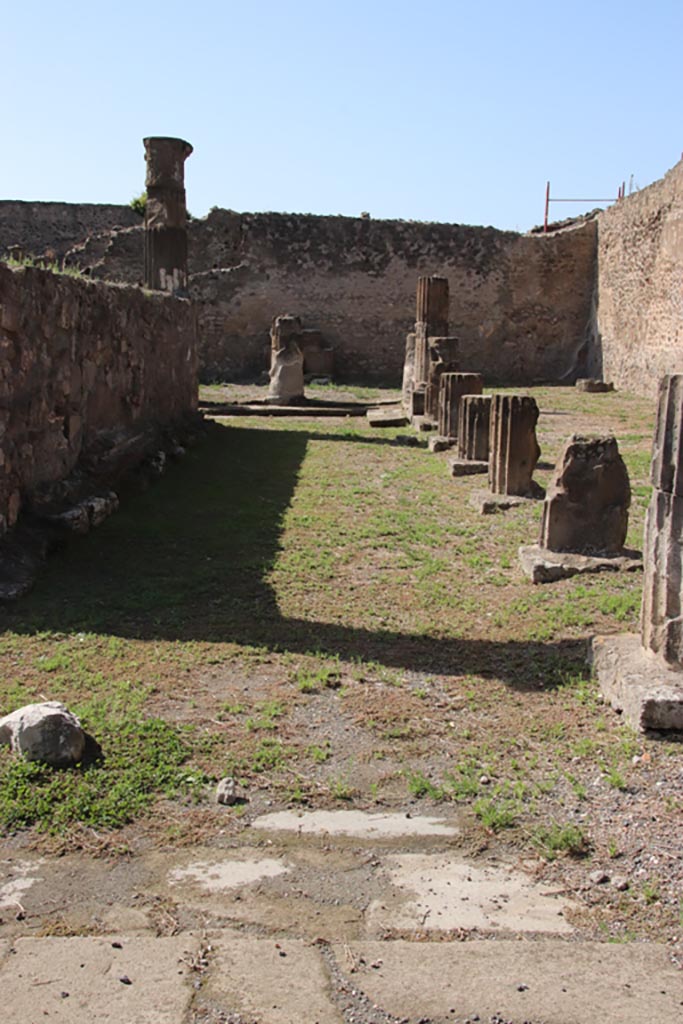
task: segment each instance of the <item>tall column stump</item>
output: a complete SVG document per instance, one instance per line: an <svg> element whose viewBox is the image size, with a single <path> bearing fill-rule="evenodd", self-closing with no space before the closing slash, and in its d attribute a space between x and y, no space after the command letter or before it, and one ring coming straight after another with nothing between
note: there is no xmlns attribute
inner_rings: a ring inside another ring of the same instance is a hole
<svg viewBox="0 0 683 1024"><path fill-rule="evenodd" d="M184 163L193 150L191 145L182 139L163 137L148 137L143 140L146 154L146 186L147 196L144 221L145 235L145 283L147 288L174 293L183 293L187 287L187 215L184 182Z"/></svg>

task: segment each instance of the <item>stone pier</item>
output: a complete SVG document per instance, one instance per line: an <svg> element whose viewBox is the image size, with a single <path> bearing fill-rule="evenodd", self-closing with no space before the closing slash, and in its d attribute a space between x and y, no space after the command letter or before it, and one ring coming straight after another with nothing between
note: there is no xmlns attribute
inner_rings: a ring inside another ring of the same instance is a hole
<svg viewBox="0 0 683 1024"><path fill-rule="evenodd" d="M439 411L439 400L442 375L447 374L452 374L457 370L458 360L458 339L451 337L429 337L427 347L428 359L424 406L424 417L432 426L437 427Z"/></svg>
<svg viewBox="0 0 683 1024"><path fill-rule="evenodd" d="M438 380L443 372L457 369L457 364L452 356L453 349L457 349L457 340L448 338L449 287L447 278L436 276L418 277L415 328L406 338L406 356L404 366L403 401L409 416L416 422L418 418L425 417L425 424L430 428L435 425L438 412ZM444 342L452 343L448 347Z"/></svg>
<svg viewBox="0 0 683 1024"><path fill-rule="evenodd" d="M290 315L283 315L273 318L271 330L271 364L269 372L270 383L266 401L271 404L290 404L302 400L304 396L304 379L303 330L301 318Z"/></svg>
<svg viewBox="0 0 683 1024"><path fill-rule="evenodd" d="M144 139L146 159L146 188L147 194L144 223L145 231L144 236L145 284L147 288L174 293L183 293L187 286L187 217L184 181L184 162L192 152L192 145L181 139L162 137L150 137Z"/></svg>
<svg viewBox="0 0 683 1024"><path fill-rule="evenodd" d="M554 479L545 500L538 544L521 547L519 553L523 570L536 583L551 582L580 573L591 573L609 570L631 570L643 568L638 552L624 552L624 544L626 539L631 492L628 473L613 436L589 436L575 435L567 441L556 466Z"/></svg>
<svg viewBox="0 0 683 1024"><path fill-rule="evenodd" d="M483 379L480 373L472 373L446 372L441 376L438 406L438 434L452 442L457 441L459 430L459 419L463 396L468 395L481 395L483 388Z"/></svg>
<svg viewBox="0 0 683 1024"><path fill-rule="evenodd" d="M683 730L683 374L665 376L660 382L651 474L653 491L646 519L644 538L644 562L645 568L640 636L633 634L593 638L591 655L594 669L604 695L633 727L645 730Z"/></svg>
<svg viewBox="0 0 683 1024"><path fill-rule="evenodd" d="M488 473L490 442L490 414L492 402L492 397L479 394L467 394L462 396L459 406L458 417L456 456L448 460L449 468L452 475L457 477L467 475Z"/></svg>
<svg viewBox="0 0 683 1024"><path fill-rule="evenodd" d="M490 448L488 470L489 494L476 493L471 496L472 503L483 513L503 510L520 504L525 500L543 497L545 492L533 480L533 473L540 454L535 429L539 413L537 403L532 397L512 394L496 394L492 400L490 419Z"/></svg>

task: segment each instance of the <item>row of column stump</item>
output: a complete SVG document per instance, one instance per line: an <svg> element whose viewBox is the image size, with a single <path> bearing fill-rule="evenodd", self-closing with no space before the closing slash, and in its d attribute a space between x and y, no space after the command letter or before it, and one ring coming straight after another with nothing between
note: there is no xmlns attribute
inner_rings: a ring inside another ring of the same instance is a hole
<svg viewBox="0 0 683 1024"><path fill-rule="evenodd" d="M457 338L449 334L447 279L426 276L418 279L416 329L407 336L402 399L407 417L419 431L431 431L430 451L454 450L448 462L452 475L488 474L488 491L471 494L471 502L482 512L499 511L529 500L545 498L538 544L520 547L521 566L534 583L548 583L582 572L643 569L642 553L625 549L631 493L627 471L614 436L571 436L563 447L547 495L532 477L541 453L535 433L540 410L531 395L503 393L484 396L482 373L459 371ZM590 657L603 694L631 725L641 730L683 730L683 374L666 376L661 382L652 467L653 494L645 526L643 606L640 635L597 637L592 641Z"/></svg>

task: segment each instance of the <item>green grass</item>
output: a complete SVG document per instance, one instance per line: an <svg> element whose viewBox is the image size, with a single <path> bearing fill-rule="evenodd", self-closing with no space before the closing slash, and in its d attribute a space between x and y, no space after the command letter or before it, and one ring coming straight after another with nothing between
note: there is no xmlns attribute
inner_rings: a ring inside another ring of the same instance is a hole
<svg viewBox="0 0 683 1024"><path fill-rule="evenodd" d="M535 831L532 837L532 842L547 860L553 860L562 855L577 857L583 856L589 851L589 840L583 829L574 823L561 824L554 823L549 826L539 826Z"/></svg>

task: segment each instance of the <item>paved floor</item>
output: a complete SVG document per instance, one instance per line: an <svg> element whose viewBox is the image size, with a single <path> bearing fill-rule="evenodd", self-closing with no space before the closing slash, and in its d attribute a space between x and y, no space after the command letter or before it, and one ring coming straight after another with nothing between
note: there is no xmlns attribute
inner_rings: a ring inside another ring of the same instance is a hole
<svg viewBox="0 0 683 1024"><path fill-rule="evenodd" d="M0 1020L9 1024L100 1024L375 1024L468 1022L529 1024L678 1024L683 1018L683 975L672 963L665 947L652 943L609 944L584 941L571 924L573 904L564 894L545 889L522 866L503 863L492 857L468 861L457 848L458 818L431 819L401 815L371 815L349 812L272 815L255 821L246 844L161 853L115 865L66 857L53 861L28 857L0 864ZM27 921L42 920L44 933L58 923L64 934L27 934Z"/></svg>

